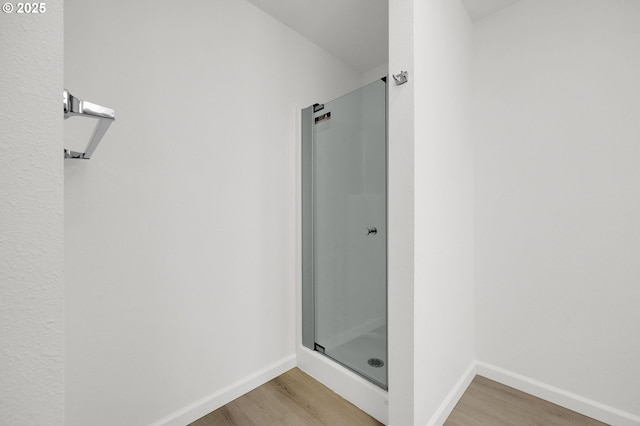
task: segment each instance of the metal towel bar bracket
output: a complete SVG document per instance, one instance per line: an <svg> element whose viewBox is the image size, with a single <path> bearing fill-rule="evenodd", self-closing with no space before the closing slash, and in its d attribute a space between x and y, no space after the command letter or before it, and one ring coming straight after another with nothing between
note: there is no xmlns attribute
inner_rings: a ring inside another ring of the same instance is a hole
<svg viewBox="0 0 640 426"><path fill-rule="evenodd" d="M109 108L103 107L77 98L72 95L65 89L63 95L64 119L74 116L80 116L94 118L99 120L83 153L64 149L64 158L79 159L89 159L93 153L109 127L115 119L115 111Z"/></svg>

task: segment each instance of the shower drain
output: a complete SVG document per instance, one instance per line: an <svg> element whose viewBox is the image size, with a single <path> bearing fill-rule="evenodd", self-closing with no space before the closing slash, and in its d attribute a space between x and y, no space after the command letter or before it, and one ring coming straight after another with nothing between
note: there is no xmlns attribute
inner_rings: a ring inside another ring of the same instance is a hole
<svg viewBox="0 0 640 426"><path fill-rule="evenodd" d="M378 368L384 366L384 361L380 360L382 359L374 358L372 358L367 361L370 366Z"/></svg>

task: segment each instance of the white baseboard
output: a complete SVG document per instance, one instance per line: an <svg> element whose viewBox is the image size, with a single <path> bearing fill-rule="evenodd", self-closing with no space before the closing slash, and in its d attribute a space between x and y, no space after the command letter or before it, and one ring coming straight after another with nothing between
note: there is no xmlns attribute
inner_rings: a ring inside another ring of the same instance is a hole
<svg viewBox="0 0 640 426"><path fill-rule="evenodd" d="M640 426L640 417L555 387L498 367L482 362L476 362L476 371L477 374L558 405L587 416L606 423L617 426Z"/></svg>
<svg viewBox="0 0 640 426"><path fill-rule="evenodd" d="M472 361L468 367L459 379L427 424L427 426L438 426L443 425L474 378L476 374L476 362Z"/></svg>
<svg viewBox="0 0 640 426"><path fill-rule="evenodd" d="M299 345L298 352L298 367L305 372L356 406L384 424L388 424L388 397L387 392L324 356Z"/></svg>
<svg viewBox="0 0 640 426"><path fill-rule="evenodd" d="M291 355L264 368L231 385L224 388L218 392L197 401L151 424L151 426L184 426L198 419L256 388L291 369L296 366L296 355Z"/></svg>
<svg viewBox="0 0 640 426"><path fill-rule="evenodd" d="M298 347L297 358L293 355L276 362L213 394L189 405L153 423L152 426L183 426L196 420L297 366L328 387L384 424L388 424L388 396L386 392L362 378L323 356L304 347ZM617 426L640 426L640 417L504 369L482 362L472 362L429 421L428 426L442 425L446 420L475 376L480 375L600 421Z"/></svg>

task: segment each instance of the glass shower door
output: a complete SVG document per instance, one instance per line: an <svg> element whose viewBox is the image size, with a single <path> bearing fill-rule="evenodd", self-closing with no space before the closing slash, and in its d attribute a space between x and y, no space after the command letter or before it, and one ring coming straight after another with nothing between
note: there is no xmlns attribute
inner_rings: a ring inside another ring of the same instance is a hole
<svg viewBox="0 0 640 426"><path fill-rule="evenodd" d="M304 244L312 253L304 258L313 265L303 265L313 283L313 348L386 389L387 385L387 328L386 203L386 82L380 80L314 109L306 132L311 138L310 150L303 172L311 181L302 184L308 193L307 213L303 205L303 220L308 226L307 238L312 240L311 244Z"/></svg>

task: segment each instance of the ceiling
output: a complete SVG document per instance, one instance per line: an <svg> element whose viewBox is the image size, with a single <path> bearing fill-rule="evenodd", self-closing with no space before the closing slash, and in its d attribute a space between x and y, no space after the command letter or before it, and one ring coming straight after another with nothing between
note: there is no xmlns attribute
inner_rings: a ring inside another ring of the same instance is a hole
<svg viewBox="0 0 640 426"><path fill-rule="evenodd" d="M324 0L320 2L309 0L247 0L283 23L362 73L388 62L388 0ZM461 0L472 20L476 21L513 4L521 0Z"/></svg>
<svg viewBox="0 0 640 426"><path fill-rule="evenodd" d="M256 6L348 64L360 72L365 72L388 61L388 0L325 0L321 2L309 0L248 0Z"/></svg>

